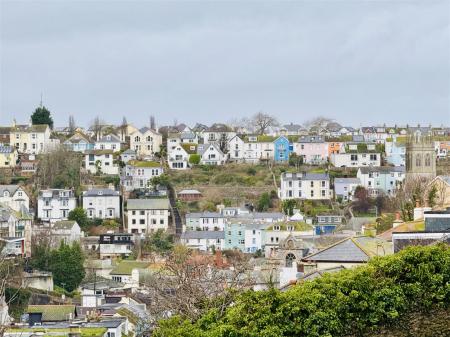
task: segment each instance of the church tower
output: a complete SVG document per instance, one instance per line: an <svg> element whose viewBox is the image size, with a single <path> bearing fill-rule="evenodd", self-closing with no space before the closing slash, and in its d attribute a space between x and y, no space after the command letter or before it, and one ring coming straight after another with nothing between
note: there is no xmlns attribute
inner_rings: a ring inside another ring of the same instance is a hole
<svg viewBox="0 0 450 337"><path fill-rule="evenodd" d="M426 178L434 178L436 175L436 154L431 136L410 135L406 145L406 175L410 177L418 176Z"/></svg>

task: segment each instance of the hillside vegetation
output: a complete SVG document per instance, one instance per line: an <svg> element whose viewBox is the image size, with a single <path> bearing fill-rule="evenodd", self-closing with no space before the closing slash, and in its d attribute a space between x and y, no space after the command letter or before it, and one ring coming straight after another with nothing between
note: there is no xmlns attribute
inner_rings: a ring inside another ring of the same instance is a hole
<svg viewBox="0 0 450 337"><path fill-rule="evenodd" d="M222 313L217 310L212 310L195 322L191 322L178 316L162 321L154 336L203 337L260 337L298 336L313 337L362 336L402 336L448 336L448 326L441 321L433 325L436 331L419 329L411 330L410 334L404 335L398 324L410 323L415 326L411 320L420 321L420 317L428 315L432 309L447 317L450 301L450 248L445 244L424 247L411 247L397 254L386 257L373 259L367 265L351 270L347 270L334 274L326 274L321 278L299 284L284 292L273 289L258 292L248 291L238 296L233 304Z"/></svg>

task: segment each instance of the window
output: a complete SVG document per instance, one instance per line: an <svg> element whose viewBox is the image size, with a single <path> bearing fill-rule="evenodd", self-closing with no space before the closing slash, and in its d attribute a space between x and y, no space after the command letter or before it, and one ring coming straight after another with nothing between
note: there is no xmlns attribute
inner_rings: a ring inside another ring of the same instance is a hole
<svg viewBox="0 0 450 337"><path fill-rule="evenodd" d="M145 211L141 210L140 213L140 215L145 215Z"/></svg>
<svg viewBox="0 0 450 337"><path fill-rule="evenodd" d="M426 154L425 157L425 166L427 167L431 166L431 156L430 154Z"/></svg>
<svg viewBox="0 0 450 337"><path fill-rule="evenodd" d="M145 223L145 219L140 219L139 222L139 224L144 225Z"/></svg>
<svg viewBox="0 0 450 337"><path fill-rule="evenodd" d="M377 159L377 154L371 154L370 157L371 162L372 161L376 161Z"/></svg>
<svg viewBox="0 0 450 337"><path fill-rule="evenodd" d="M140 137L139 136L135 136L134 141L136 142L140 142Z"/></svg>
<svg viewBox="0 0 450 337"><path fill-rule="evenodd" d="M416 167L420 167L421 165L421 154L417 154L416 157Z"/></svg>
<svg viewBox="0 0 450 337"><path fill-rule="evenodd" d="M280 231L280 226L278 225L276 225L273 227L274 231Z"/></svg>
<svg viewBox="0 0 450 337"><path fill-rule="evenodd" d="M294 254L290 253L289 252L286 256L285 260L286 262L286 267L292 267L293 263L294 260L296 259Z"/></svg>
<svg viewBox="0 0 450 337"><path fill-rule="evenodd" d="M312 198L313 196L314 198L314 191L312 189L310 194Z"/></svg>
<svg viewBox="0 0 450 337"><path fill-rule="evenodd" d="M325 187L326 182L324 181L322 181L322 187Z"/></svg>
<svg viewBox="0 0 450 337"><path fill-rule="evenodd" d="M132 224L136 224L136 219L132 219Z"/></svg>
<svg viewBox="0 0 450 337"><path fill-rule="evenodd" d="M320 191L322 192L322 197L325 197L326 195L326 191L324 190Z"/></svg>
<svg viewBox="0 0 450 337"><path fill-rule="evenodd" d="M357 161L358 160L358 156L356 154L352 154L350 157L351 161Z"/></svg>
<svg viewBox="0 0 450 337"><path fill-rule="evenodd" d="M164 219L160 219L160 224L163 225L164 225Z"/></svg>
<svg viewBox="0 0 450 337"><path fill-rule="evenodd" d="M314 181L311 181L310 184L311 187L314 187Z"/></svg>

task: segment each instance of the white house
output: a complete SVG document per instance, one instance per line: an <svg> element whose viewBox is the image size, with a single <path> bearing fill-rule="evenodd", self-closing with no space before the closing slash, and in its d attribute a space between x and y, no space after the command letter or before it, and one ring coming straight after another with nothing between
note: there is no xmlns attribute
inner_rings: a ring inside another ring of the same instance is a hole
<svg viewBox="0 0 450 337"><path fill-rule="evenodd" d="M361 152L363 153L335 153L331 154L330 160L332 164L336 167L357 167L372 166L377 167L381 166L381 153Z"/></svg>
<svg viewBox="0 0 450 337"><path fill-rule="evenodd" d="M224 250L224 231L193 231L187 231L182 234L180 239L183 244L192 249L196 249L205 252L215 250Z"/></svg>
<svg viewBox="0 0 450 337"><path fill-rule="evenodd" d="M229 153L229 158L231 161L252 163L257 163L263 160L272 160L274 156L274 137L266 136L249 135L244 137L236 136L231 138L228 144Z"/></svg>
<svg viewBox="0 0 450 337"><path fill-rule="evenodd" d="M359 178L335 178L334 185L334 189L336 198L341 198L343 202L351 201L353 198L354 192L357 186L361 185L361 182Z"/></svg>
<svg viewBox="0 0 450 337"><path fill-rule="evenodd" d="M266 222L262 224L250 224L245 227L244 234L245 237L244 250L247 253L254 253L259 250L263 251L265 243L265 229L269 226Z"/></svg>
<svg viewBox="0 0 450 337"><path fill-rule="evenodd" d="M121 149L121 141L119 137L113 134L107 134L109 135L105 135L95 142L94 149L97 150L111 150L114 152L119 152Z"/></svg>
<svg viewBox="0 0 450 337"><path fill-rule="evenodd" d="M50 127L46 124L41 125L13 125L10 131L10 141L11 145L15 146L19 153L34 154L39 154L50 150L54 148L59 144L59 140L51 138L51 132Z"/></svg>
<svg viewBox="0 0 450 337"><path fill-rule="evenodd" d="M109 189L99 189L95 188L90 190L83 192L83 207L86 211L89 218L112 219L120 217L120 196L119 192Z"/></svg>
<svg viewBox="0 0 450 337"><path fill-rule="evenodd" d="M114 161L114 150L92 150L85 152L85 167L87 171L93 174L100 173L98 174L117 175L119 172L119 167Z"/></svg>
<svg viewBox="0 0 450 337"><path fill-rule="evenodd" d="M149 262L136 261L132 261L122 260L110 273L110 278L114 281L119 282L124 284L124 288L128 288L134 291L139 287L139 276L149 268L150 264Z"/></svg>
<svg viewBox="0 0 450 337"><path fill-rule="evenodd" d="M330 183L328 174L322 173L292 173L284 172L281 176L281 185L279 191L279 196L282 200L289 199L301 199L324 200L330 199Z"/></svg>
<svg viewBox="0 0 450 337"><path fill-rule="evenodd" d="M8 255L12 255L31 256L31 235L32 231L31 226L33 218L24 206L21 211L16 211L11 208L10 207L0 203L0 241L2 241L4 245L2 252Z"/></svg>
<svg viewBox="0 0 450 337"><path fill-rule="evenodd" d="M167 149L168 164L171 169L181 170L189 168L189 159L190 155L187 150L191 147L195 150L197 148L197 144L189 143L179 143Z"/></svg>
<svg viewBox="0 0 450 337"><path fill-rule="evenodd" d="M154 198L152 199L128 199L127 203L128 233L145 234L157 231L158 229L167 230L169 225L169 213L170 206L169 199L165 198Z"/></svg>
<svg viewBox="0 0 450 337"><path fill-rule="evenodd" d="M405 178L405 167L362 167L358 169L357 176L361 180L361 185L368 189L370 196L376 196L380 194L394 195L398 187L403 181Z"/></svg>
<svg viewBox="0 0 450 337"><path fill-rule="evenodd" d="M154 130L147 127L144 127L130 134L130 148L136 151L137 155L140 157L150 156L151 158L156 152L160 152L160 148L162 144L162 135Z"/></svg>
<svg viewBox="0 0 450 337"><path fill-rule="evenodd" d="M68 220L59 220L61 221L56 221L53 225L51 229L51 233L56 242L60 242L62 241L67 244L71 244L76 242L79 243L81 238L81 229L76 221Z"/></svg>
<svg viewBox="0 0 450 337"><path fill-rule="evenodd" d="M143 189L151 187L151 179L159 176L163 173L163 169L161 164L157 162L153 161L142 161L132 160L128 162L123 170L123 173L121 177L121 182L127 192L136 189Z"/></svg>
<svg viewBox="0 0 450 337"><path fill-rule="evenodd" d="M67 220L70 211L76 207L76 198L73 190L69 189L48 189L39 191L37 202L38 210L37 214L38 218L45 222L54 222L60 220Z"/></svg>
<svg viewBox="0 0 450 337"><path fill-rule="evenodd" d="M185 217L186 223L186 231L224 231L225 216L221 213L217 212L193 212L191 213L187 213Z"/></svg>
<svg viewBox="0 0 450 337"><path fill-rule="evenodd" d="M201 156L200 163L200 164L207 165L223 165L226 161L226 155L222 152L217 144L199 144L197 149L197 153Z"/></svg>
<svg viewBox="0 0 450 337"><path fill-rule="evenodd" d="M0 185L0 203L5 205L16 211L20 211L24 207L28 210L30 206L30 198L26 192L21 186L17 185Z"/></svg>
<svg viewBox="0 0 450 337"><path fill-rule="evenodd" d="M233 131L232 128L225 124L220 123L216 123L202 132L204 143L213 144L217 144L222 143L227 144L230 139L236 135L236 132Z"/></svg>
<svg viewBox="0 0 450 337"><path fill-rule="evenodd" d="M131 149L128 149L126 150L120 154L120 160L125 164L132 160L136 160L137 158L136 151L135 151Z"/></svg>

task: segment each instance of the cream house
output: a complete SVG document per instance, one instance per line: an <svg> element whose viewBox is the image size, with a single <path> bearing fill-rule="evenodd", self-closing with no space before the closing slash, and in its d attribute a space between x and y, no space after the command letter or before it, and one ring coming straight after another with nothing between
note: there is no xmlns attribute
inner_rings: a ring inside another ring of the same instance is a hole
<svg viewBox="0 0 450 337"><path fill-rule="evenodd" d="M46 123L41 125L13 125L10 131L10 143L17 149L19 153L38 154L43 152L48 151L54 148L59 144L59 140L51 138L51 132L50 128Z"/></svg>
<svg viewBox="0 0 450 337"><path fill-rule="evenodd" d="M18 157L18 153L16 149L10 146L1 146L0 144L0 168L11 168L16 166L17 165Z"/></svg>
<svg viewBox="0 0 450 337"><path fill-rule="evenodd" d="M20 212L24 207L27 211L30 206L30 198L26 192L21 186L17 185L0 185L0 203L4 205L9 207L15 211Z"/></svg>
<svg viewBox="0 0 450 337"><path fill-rule="evenodd" d="M154 130L147 127L144 127L130 134L130 148L136 151L137 155L141 157L148 156L153 156L157 152L159 152L162 144L162 135Z"/></svg>

